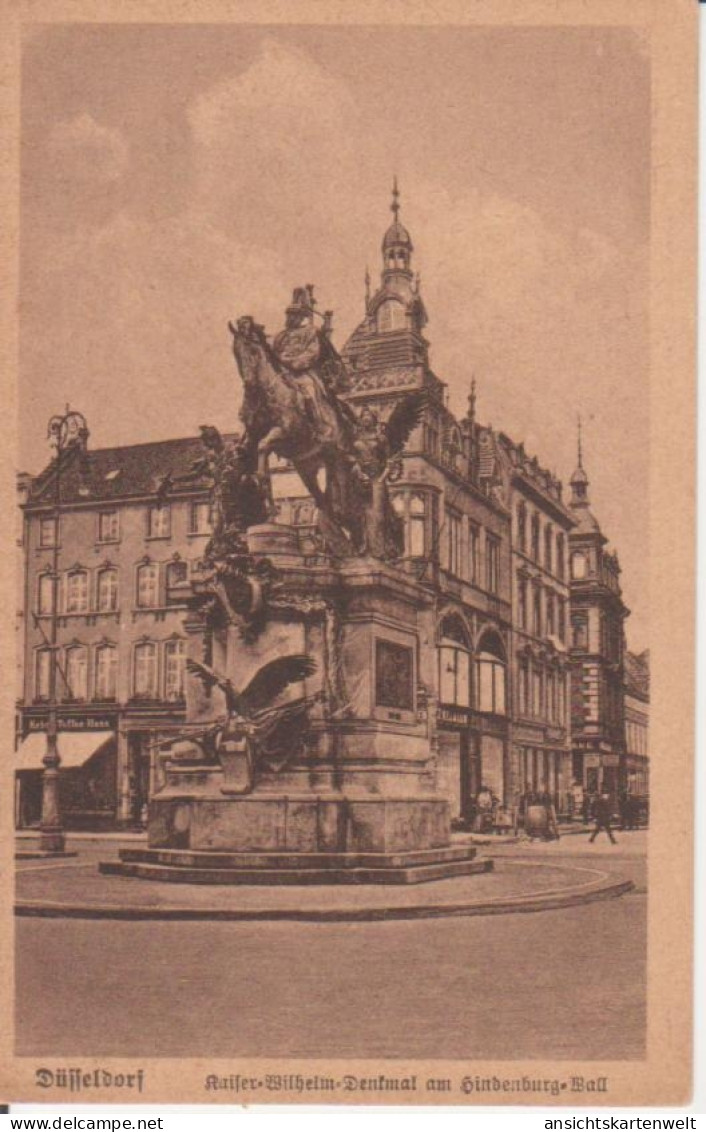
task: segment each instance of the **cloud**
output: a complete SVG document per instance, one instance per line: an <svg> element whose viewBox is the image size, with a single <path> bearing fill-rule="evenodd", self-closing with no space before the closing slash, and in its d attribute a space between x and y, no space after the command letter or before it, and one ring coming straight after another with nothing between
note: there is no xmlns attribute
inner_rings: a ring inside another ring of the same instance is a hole
<svg viewBox="0 0 706 1132"><path fill-rule="evenodd" d="M85 181L113 182L119 178L127 167L129 158L129 146L121 131L100 124L91 114L85 112L73 118L57 123L51 133L48 145L49 157L57 163L60 175L65 179Z"/></svg>

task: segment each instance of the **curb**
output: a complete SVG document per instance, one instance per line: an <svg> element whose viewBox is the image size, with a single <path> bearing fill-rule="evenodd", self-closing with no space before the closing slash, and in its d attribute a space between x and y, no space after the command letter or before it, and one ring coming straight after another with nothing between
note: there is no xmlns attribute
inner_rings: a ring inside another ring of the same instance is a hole
<svg viewBox="0 0 706 1132"><path fill-rule="evenodd" d="M487 901L439 905L417 905L405 907L347 909L343 908L299 910L293 909L270 910L200 909L174 906L156 907L121 905L108 906L52 903L36 901L17 901L14 908L17 917L139 921L238 921L353 922L407 920L538 912L591 903L600 900L615 898L634 890L634 881L627 880L586 888L576 888L536 897L519 897Z"/></svg>

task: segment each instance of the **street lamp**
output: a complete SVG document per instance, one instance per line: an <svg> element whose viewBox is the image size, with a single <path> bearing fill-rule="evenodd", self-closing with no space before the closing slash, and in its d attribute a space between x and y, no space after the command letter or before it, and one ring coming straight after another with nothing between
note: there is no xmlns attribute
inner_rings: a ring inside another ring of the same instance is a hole
<svg viewBox="0 0 706 1132"><path fill-rule="evenodd" d="M53 528L51 627L50 634L49 700L46 752L43 759L42 808L40 827L40 851L45 854L63 854L65 850L65 835L61 819L59 799L59 779L60 757L58 747L57 677L58 661L57 635L58 621L59 573L59 527L61 503L61 476L63 455L68 449L78 446L84 447L89 433L85 418L80 412L70 410L68 404L64 415L54 415L49 422L47 435L50 444L55 450Z"/></svg>

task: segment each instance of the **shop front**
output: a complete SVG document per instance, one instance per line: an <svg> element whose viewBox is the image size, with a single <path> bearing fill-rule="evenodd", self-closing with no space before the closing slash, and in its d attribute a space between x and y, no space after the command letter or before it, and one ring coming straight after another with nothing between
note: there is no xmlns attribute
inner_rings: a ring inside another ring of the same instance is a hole
<svg viewBox="0 0 706 1132"><path fill-rule="evenodd" d="M115 719L111 716L60 717L57 744L61 761L59 779L59 802L64 826L70 830L109 828L114 825L117 806L117 749ZM35 716L25 720L25 733L17 747L15 763L15 819L18 829L37 828L41 819L43 762L46 751L46 716Z"/></svg>

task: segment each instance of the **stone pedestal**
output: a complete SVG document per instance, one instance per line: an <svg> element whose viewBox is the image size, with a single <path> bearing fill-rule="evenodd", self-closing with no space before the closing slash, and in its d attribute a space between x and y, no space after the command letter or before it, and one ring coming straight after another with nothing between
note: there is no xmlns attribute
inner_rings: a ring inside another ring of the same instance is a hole
<svg viewBox="0 0 706 1132"><path fill-rule="evenodd" d="M479 870L468 848L450 850L449 803L436 793L434 689L436 657L433 600L430 591L398 569L375 560L357 559L335 564L324 557L306 560L298 553L292 529L268 525L249 530L249 549L270 558L277 571L277 586L264 596L266 615L255 634L235 623L209 630L197 599L186 623L192 656L226 675L237 689L243 689L257 669L275 657L304 652L316 661L316 673L284 696L313 698L305 734L278 769L262 768L254 757L252 779L245 745L227 741L218 764L173 761L167 765L165 787L150 801L148 849L122 855L128 875L148 875L158 865L161 879L184 879L202 864L209 876L219 860L236 883L253 883L259 860L268 876L262 883L291 883L298 867L304 884L340 878L349 870L373 869L377 881L395 883ZM196 727L220 718L225 712L224 696L217 688L207 694L198 678L188 678L186 715ZM278 871L271 863L285 861Z"/></svg>

